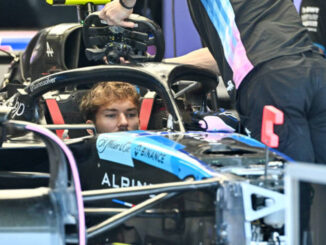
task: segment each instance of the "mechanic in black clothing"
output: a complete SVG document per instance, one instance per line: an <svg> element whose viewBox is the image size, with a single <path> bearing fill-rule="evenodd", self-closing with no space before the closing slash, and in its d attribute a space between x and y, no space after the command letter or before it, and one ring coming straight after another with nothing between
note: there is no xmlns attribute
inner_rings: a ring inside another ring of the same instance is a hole
<svg viewBox="0 0 326 245"><path fill-rule="evenodd" d="M264 105L273 105L284 112L285 118L285 124L274 128L280 139L279 150L296 160L301 161L326 163L326 62L313 45L307 30L303 27L298 14L291 0L250 0L246 1L224 0L188 0L189 8L198 31L208 48L197 50L184 56L172 59L169 61L198 65L216 72L220 71L229 93L237 102L237 108L242 122L251 133L252 137L260 140L262 114ZM107 4L100 13L100 17L109 23L133 28L134 24L125 20L131 13L136 0L116 0Z"/></svg>
<svg viewBox="0 0 326 245"><path fill-rule="evenodd" d="M317 0L302 0L300 7L300 14L302 21L303 25L307 28L312 39L314 43L319 49L321 53L326 54L326 2L321 0L315 1Z"/></svg>

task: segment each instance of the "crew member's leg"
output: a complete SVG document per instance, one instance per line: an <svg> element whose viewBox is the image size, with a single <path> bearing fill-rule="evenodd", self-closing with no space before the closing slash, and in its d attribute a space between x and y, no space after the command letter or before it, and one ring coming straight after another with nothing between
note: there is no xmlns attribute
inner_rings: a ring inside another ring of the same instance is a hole
<svg viewBox="0 0 326 245"><path fill-rule="evenodd" d="M280 143L279 150L298 161L312 162L319 161L324 161L326 153L326 85L326 75L319 80L320 76L316 76L322 71L318 67L318 63L313 61L312 55L307 54L297 55L279 58L266 63L257 69L256 73L251 74L240 89L238 99L238 107L241 118L245 126L249 128L252 132L253 137L260 139L262 112L264 105L273 105L284 112L284 124L279 126L275 126L275 132L280 136ZM301 242L310 242L310 209L313 192L310 184L302 183L300 186L301 190L300 201L300 228L301 232L300 236ZM321 74L326 73L326 64L324 70Z"/></svg>
<svg viewBox="0 0 326 245"><path fill-rule="evenodd" d="M268 62L257 68L253 73L249 75L240 87L237 100L238 108L242 123L251 131L251 136L260 140L261 134L262 113L265 105L272 105L284 112L284 125L274 125L275 133L279 136L280 140L279 150L295 160L299 161L314 162L315 160L313 145L311 141L310 128L307 116L313 96L313 92L310 83L310 71L309 67L306 63L306 59L304 55L291 55L293 56L281 57Z"/></svg>

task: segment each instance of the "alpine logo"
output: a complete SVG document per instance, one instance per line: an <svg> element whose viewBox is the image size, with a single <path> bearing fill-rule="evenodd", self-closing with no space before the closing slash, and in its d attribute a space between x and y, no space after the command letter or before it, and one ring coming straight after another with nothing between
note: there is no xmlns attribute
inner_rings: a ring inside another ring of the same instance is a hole
<svg viewBox="0 0 326 245"><path fill-rule="evenodd" d="M139 186L144 186L149 185L149 184L143 181L135 179L125 176L121 176L113 174L108 174L110 173L105 172L102 180L101 183L102 186L107 186L113 188L119 188Z"/></svg>
<svg viewBox="0 0 326 245"><path fill-rule="evenodd" d="M247 128L245 128L245 132L250 138L251 136L251 131Z"/></svg>
<svg viewBox="0 0 326 245"><path fill-rule="evenodd" d="M50 42L46 42L46 53L48 57L53 57L54 53L54 52L49 43Z"/></svg>

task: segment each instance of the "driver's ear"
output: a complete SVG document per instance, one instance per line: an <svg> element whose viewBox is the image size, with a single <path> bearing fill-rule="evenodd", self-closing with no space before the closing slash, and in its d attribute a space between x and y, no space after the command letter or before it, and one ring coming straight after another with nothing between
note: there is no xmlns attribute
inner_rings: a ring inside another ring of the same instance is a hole
<svg viewBox="0 0 326 245"><path fill-rule="evenodd" d="M91 129L90 129L85 130L89 133L87 134L94 135L94 131ZM87 119L86 124L91 124L95 125L93 121L92 120L88 120Z"/></svg>

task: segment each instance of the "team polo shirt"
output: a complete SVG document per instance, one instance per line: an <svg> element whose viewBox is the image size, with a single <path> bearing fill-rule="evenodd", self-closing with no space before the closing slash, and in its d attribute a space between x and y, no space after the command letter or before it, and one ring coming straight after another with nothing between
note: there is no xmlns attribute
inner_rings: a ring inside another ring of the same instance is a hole
<svg viewBox="0 0 326 245"><path fill-rule="evenodd" d="M200 35L211 52L218 64L222 76L229 94L233 97L236 91L246 76L260 64L267 61L281 56L295 54L307 51L312 49L312 44L307 31L303 26L300 18L291 0L188 0L189 9L195 25Z"/></svg>

